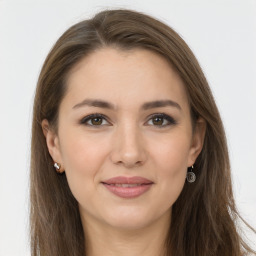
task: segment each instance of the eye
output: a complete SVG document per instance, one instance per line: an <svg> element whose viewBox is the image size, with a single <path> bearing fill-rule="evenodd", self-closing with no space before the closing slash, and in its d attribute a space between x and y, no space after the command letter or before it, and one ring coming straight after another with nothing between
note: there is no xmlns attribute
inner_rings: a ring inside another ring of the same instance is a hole
<svg viewBox="0 0 256 256"><path fill-rule="evenodd" d="M160 114L156 114L152 115L148 122L149 125L158 126L159 126L159 128L165 127L167 126L176 124L176 121L170 116L163 113L158 113ZM92 126L96 127L97 126L110 125L110 124L105 116L101 114L95 113L96 114L92 114L85 117L80 121L80 123L88 126Z"/></svg>
<svg viewBox="0 0 256 256"><path fill-rule="evenodd" d="M176 122L171 116L161 113L160 114L156 114L152 115L148 123L151 125L155 126L159 126L159 128L165 127L167 126L176 124Z"/></svg>
<svg viewBox="0 0 256 256"><path fill-rule="evenodd" d="M107 121L105 116L101 114L92 114L90 115L89 115L83 118L80 123L88 126L98 126L109 125L109 122Z"/></svg>

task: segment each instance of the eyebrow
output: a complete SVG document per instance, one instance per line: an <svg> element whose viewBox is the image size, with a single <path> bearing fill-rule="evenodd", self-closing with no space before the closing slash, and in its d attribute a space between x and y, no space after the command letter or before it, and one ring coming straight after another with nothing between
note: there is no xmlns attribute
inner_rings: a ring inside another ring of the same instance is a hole
<svg viewBox="0 0 256 256"><path fill-rule="evenodd" d="M86 99L81 102L73 106L73 109L75 109L86 106L92 107L96 107L109 109L114 110L116 109L114 105L113 104L106 101L101 100L97 99ZM181 110L181 106L176 102L168 99L169 100L158 100L144 103L141 107L142 110L146 110L154 108L166 107L169 106L174 107L180 110Z"/></svg>

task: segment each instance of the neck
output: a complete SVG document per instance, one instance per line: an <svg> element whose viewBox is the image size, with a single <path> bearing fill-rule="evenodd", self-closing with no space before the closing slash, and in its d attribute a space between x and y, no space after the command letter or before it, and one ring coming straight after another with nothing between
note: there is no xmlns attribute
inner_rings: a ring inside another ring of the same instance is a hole
<svg viewBox="0 0 256 256"><path fill-rule="evenodd" d="M131 229L129 230L120 228L112 227L102 224L83 218L82 219L83 226L86 240L86 256L121 256L131 256L129 255L138 256L156 256L154 255L162 256L166 255L165 241L167 236L170 225L170 211L166 215L147 226L139 229Z"/></svg>

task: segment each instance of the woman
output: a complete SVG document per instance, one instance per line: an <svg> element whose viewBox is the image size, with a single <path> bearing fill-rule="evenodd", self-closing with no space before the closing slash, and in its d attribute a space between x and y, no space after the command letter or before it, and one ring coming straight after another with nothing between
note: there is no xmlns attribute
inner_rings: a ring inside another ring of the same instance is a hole
<svg viewBox="0 0 256 256"><path fill-rule="evenodd" d="M184 41L171 28L147 15L127 10L113 10L100 12L91 19L80 22L66 31L55 44L44 63L37 86L34 105L31 166L31 229L32 255L84 255L88 256L105 255L185 255L191 256L208 255L244 255L255 252L245 243L238 231L236 224L240 217L236 209L232 191L229 159L224 129L212 95L203 73L195 57Z"/></svg>

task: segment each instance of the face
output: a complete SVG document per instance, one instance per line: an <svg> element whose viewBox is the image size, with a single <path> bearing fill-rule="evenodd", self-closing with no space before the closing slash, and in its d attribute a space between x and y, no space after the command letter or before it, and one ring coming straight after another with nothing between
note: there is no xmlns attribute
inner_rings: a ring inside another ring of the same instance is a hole
<svg viewBox="0 0 256 256"><path fill-rule="evenodd" d="M148 50L137 49L130 51L123 51L110 48L105 48L92 53L75 66L70 74L67 82L68 90L60 105L58 127L57 133L51 130L46 120L42 123L49 151L54 161L60 163L65 172L71 191L78 202L81 215L84 220L118 228L138 228L147 226L158 220L170 218L172 205L177 199L184 185L188 166L193 165L202 147L203 133L199 120L193 133L188 102L183 82L164 58Z"/></svg>

